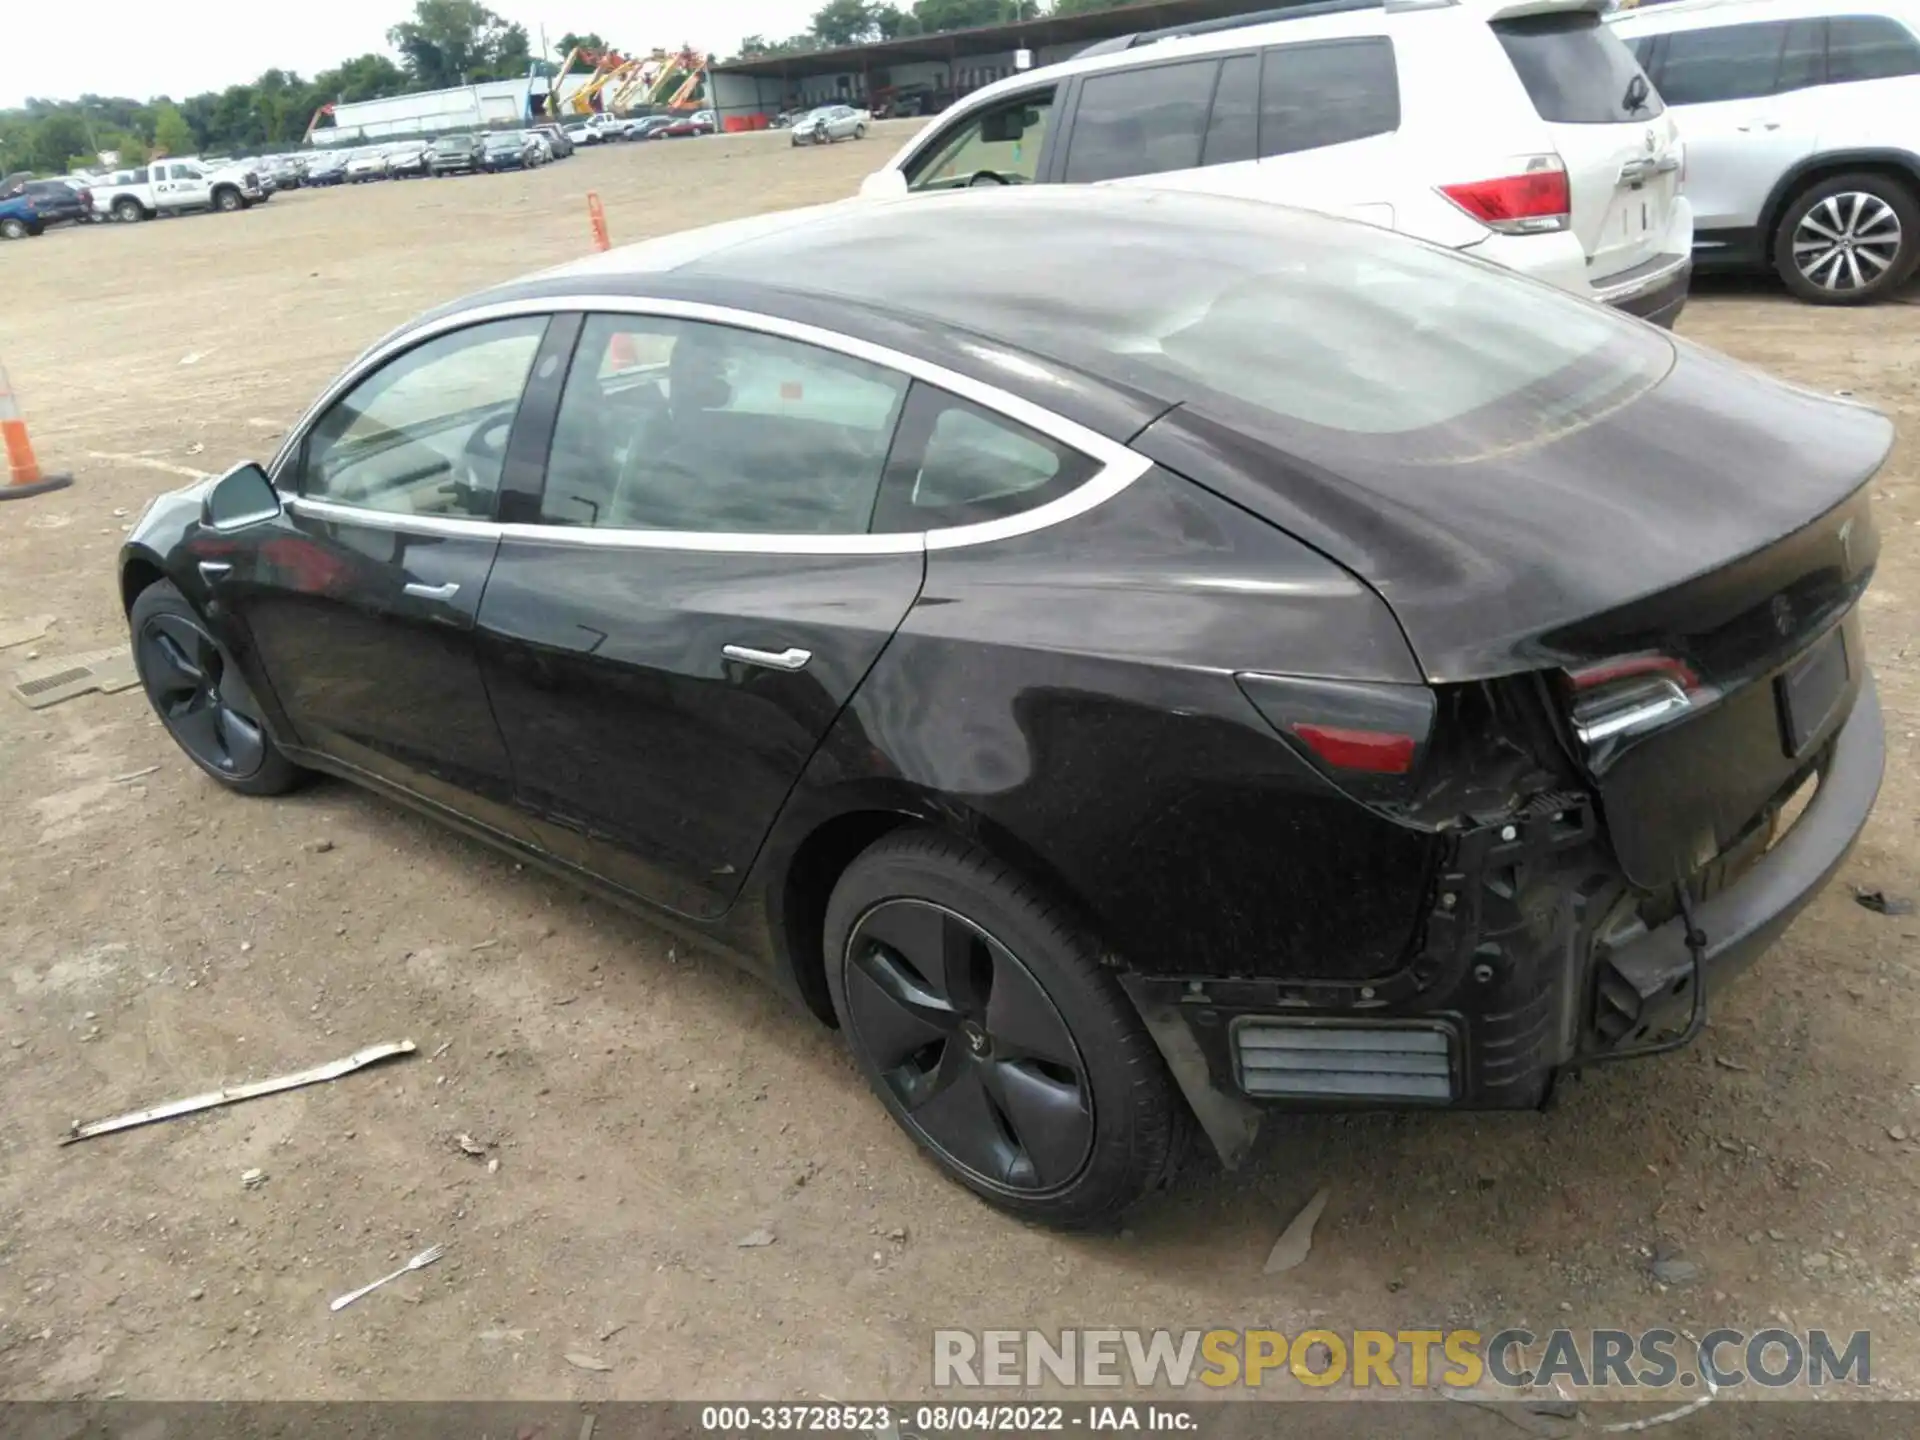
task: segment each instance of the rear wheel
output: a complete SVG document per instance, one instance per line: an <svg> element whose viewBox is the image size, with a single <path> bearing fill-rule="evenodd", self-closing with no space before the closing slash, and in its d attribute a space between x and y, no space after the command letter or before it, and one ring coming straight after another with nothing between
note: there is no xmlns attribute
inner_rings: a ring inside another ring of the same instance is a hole
<svg viewBox="0 0 1920 1440"><path fill-rule="evenodd" d="M128 195L115 201L111 211L113 218L120 223L135 223L145 218L145 211L139 202Z"/></svg>
<svg viewBox="0 0 1920 1440"><path fill-rule="evenodd" d="M867 133L867 127L863 124L856 124L853 133L855 139L864 139Z"/></svg>
<svg viewBox="0 0 1920 1440"><path fill-rule="evenodd" d="M1802 299L1821 304L1867 304L1903 284L1920 260L1920 208L1911 189L1891 177L1865 172L1832 177L1807 189L1787 204L1774 235L1774 264L1789 289Z"/></svg>
<svg viewBox="0 0 1920 1440"><path fill-rule="evenodd" d="M1071 1228L1105 1223L1173 1175L1184 1150L1190 1119L1144 1026L1101 961L1099 946L1061 909L992 856L933 832L907 831L881 840L859 857L841 878L828 905L824 938L829 988L844 1035L860 1069L896 1122L954 1179L1005 1210L1026 1218Z"/></svg>
<svg viewBox="0 0 1920 1440"><path fill-rule="evenodd" d="M249 795L276 795L300 785L307 773L283 756L261 720L261 710L236 663L173 584L161 580L141 592L128 614L135 664L149 701L174 740L196 765L230 790Z"/></svg>
<svg viewBox="0 0 1920 1440"><path fill-rule="evenodd" d="M30 233L29 228L25 222L16 218L9 218L0 222L0 237L10 240L15 240L26 238Z"/></svg>

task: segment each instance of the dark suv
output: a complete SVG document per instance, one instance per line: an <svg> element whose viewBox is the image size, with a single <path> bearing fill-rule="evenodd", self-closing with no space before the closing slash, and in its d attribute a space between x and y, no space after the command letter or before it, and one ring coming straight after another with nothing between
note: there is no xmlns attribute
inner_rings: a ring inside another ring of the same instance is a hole
<svg viewBox="0 0 1920 1440"><path fill-rule="evenodd" d="M12 193L22 195L33 203L43 226L71 223L89 223L93 217L91 192L63 180L30 180L21 185Z"/></svg>
<svg viewBox="0 0 1920 1440"><path fill-rule="evenodd" d="M434 143L427 156L430 173L436 176L461 172L474 172L482 166L482 140L476 135L456 135L441 138Z"/></svg>

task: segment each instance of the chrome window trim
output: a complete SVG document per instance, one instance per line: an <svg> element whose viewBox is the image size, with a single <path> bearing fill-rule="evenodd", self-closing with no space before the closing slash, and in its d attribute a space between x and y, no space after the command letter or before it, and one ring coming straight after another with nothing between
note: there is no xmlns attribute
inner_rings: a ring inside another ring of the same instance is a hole
<svg viewBox="0 0 1920 1440"><path fill-rule="evenodd" d="M283 496L283 505L289 513L328 522L356 524L376 529L473 538L499 538L505 527L491 521L457 517L425 515L368 508L294 495Z"/></svg>
<svg viewBox="0 0 1920 1440"><path fill-rule="evenodd" d="M1083 514L1119 494L1151 468L1152 462L1124 445L1016 395L934 363L874 343L800 322L714 304L644 296L594 294L523 298L474 307L392 335L363 354L328 387L291 430L268 470L291 512L325 520L424 533L505 538L593 548L630 548L722 553L891 554L955 548L997 541L1047 528ZM714 323L790 339L893 370L936 387L1044 435L1096 461L1100 468L1072 492L1020 514L992 521L894 534L727 533L510 524L374 510L300 496L282 485L282 471L300 451L311 427L334 403L378 368L404 351L454 331L499 320L574 312L623 314Z"/></svg>

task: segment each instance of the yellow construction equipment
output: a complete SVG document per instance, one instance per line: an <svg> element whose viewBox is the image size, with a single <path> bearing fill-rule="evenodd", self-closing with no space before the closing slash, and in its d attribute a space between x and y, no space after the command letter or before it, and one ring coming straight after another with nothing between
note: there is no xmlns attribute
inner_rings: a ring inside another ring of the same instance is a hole
<svg viewBox="0 0 1920 1440"><path fill-rule="evenodd" d="M709 58L687 47L667 61L647 98L648 104L675 108L688 103L705 81Z"/></svg>
<svg viewBox="0 0 1920 1440"><path fill-rule="evenodd" d="M614 51L598 52L581 52L581 58L595 66L594 73L584 85L570 96L566 103L573 112L580 115L591 114L594 109L593 100L629 63Z"/></svg>
<svg viewBox="0 0 1920 1440"><path fill-rule="evenodd" d="M648 58L634 63L631 74L620 82L617 89L612 92L607 107L622 115L635 105L646 102L647 96L658 82L665 68L671 61L666 51L657 48Z"/></svg>

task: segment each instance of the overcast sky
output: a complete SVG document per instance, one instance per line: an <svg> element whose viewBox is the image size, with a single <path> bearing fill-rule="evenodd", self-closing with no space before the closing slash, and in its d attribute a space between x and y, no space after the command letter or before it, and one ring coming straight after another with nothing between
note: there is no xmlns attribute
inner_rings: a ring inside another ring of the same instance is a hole
<svg viewBox="0 0 1920 1440"><path fill-rule="evenodd" d="M28 95L68 100L83 92L145 99L162 93L178 98L251 80L275 66L307 76L367 51L387 51L386 31L412 14L413 0L80 0L71 6L48 0L0 0L0 109L19 105ZM489 0L489 9L525 26L537 51L544 23L550 44L569 31L600 34L618 48L643 51L689 43L700 49L730 55L745 34L785 37L804 30L821 0L692 0L672 7L633 0ZM672 21L655 18L670 9Z"/></svg>

